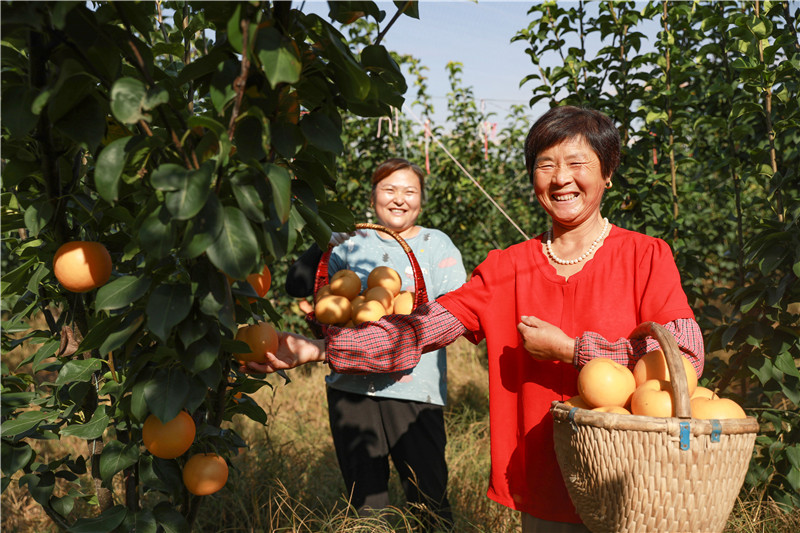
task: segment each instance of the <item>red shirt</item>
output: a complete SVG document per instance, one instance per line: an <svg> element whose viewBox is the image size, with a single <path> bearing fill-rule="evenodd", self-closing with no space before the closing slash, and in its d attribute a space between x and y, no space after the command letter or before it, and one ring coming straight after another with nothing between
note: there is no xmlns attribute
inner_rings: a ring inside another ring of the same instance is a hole
<svg viewBox="0 0 800 533"><path fill-rule="evenodd" d="M613 226L603 244L581 270L566 280L557 274L543 253L541 237L490 254L465 285L437 300L471 332L468 336L474 343L486 338L489 367L491 450L492 466L488 496L499 503L546 520L565 522L580 522L565 488L553 448L552 423L549 410L552 401L566 399L577 394L577 367L568 364L533 360L524 348L517 327L521 316L531 315L560 327L568 336L577 337L590 330L607 339L627 337L640 322L652 321L662 324L681 318L693 318L669 246L663 241Z"/></svg>
<svg viewBox="0 0 800 533"><path fill-rule="evenodd" d="M411 315L389 315L376 322L365 323L357 328L329 328L326 340L328 363L339 373L391 372L414 368L422 353L448 344L464 333L474 342L486 338L489 366L491 448L492 466L488 496L499 503L549 521L580 522L564 486L553 448L552 423L549 413L551 401L566 399L577 394L577 369L594 357L609 357L632 368L638 358L659 345L653 338L633 342L626 338L640 322L652 321L665 325L700 376L703 363L703 339L681 287L679 275L667 243L660 240L614 227L602 245L581 271L566 280L557 274L542 252L541 237L490 254L464 286L416 309ZM522 315L532 315L556 325L576 339L574 365L534 360L524 348L516 327Z"/></svg>

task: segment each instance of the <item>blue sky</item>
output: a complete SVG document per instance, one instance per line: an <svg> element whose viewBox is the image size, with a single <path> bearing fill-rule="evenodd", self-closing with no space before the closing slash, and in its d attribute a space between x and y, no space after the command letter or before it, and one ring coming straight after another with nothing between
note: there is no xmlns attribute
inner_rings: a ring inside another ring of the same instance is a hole
<svg viewBox="0 0 800 533"><path fill-rule="evenodd" d="M472 88L477 103L483 100L486 112L496 112L493 121L501 122L511 104L527 104L532 92L531 82L520 88L520 80L535 70L525 52L525 42L510 43L512 37L521 29L527 27L529 20L526 14L533 2L481 0L477 2L465 0L435 1L423 0L419 3L420 19L403 16L391 27L383 43L390 49L415 56L428 68L429 93L433 98L436 123L442 124L446 115L447 94L450 90L446 65L450 60L463 63L462 85ZM327 17L327 7L325 1L306 1L305 12L313 11ZM378 5L387 12L382 28L396 11L393 2L377 1ZM546 110L546 106L529 112L536 117Z"/></svg>

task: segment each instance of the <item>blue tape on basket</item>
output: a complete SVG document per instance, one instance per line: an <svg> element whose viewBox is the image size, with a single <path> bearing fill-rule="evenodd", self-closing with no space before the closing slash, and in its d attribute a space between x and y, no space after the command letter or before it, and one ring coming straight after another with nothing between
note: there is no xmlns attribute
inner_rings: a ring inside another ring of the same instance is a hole
<svg viewBox="0 0 800 533"><path fill-rule="evenodd" d="M721 428L722 430L719 420L713 418L711 421L712 430L711 435L711 442L716 443L720 442Z"/></svg>
<svg viewBox="0 0 800 533"><path fill-rule="evenodd" d="M568 419L570 423L570 425L573 431L577 431L577 426L575 423L574 419L574 415L578 408L576 407L572 407L569 412L568 415Z"/></svg>
<svg viewBox="0 0 800 533"><path fill-rule="evenodd" d="M690 447L690 422L679 422L680 431L679 435L680 439L680 450L688 450Z"/></svg>

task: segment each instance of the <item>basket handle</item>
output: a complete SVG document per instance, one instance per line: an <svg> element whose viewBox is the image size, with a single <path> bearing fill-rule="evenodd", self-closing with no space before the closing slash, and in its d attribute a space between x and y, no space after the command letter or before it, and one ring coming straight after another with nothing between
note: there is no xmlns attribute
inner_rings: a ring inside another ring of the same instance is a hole
<svg viewBox="0 0 800 533"><path fill-rule="evenodd" d="M685 371L680 350L672 334L660 324L653 322L643 322L633 330L630 336L633 339L639 339L649 336L653 337L659 344L665 355L668 369L670 373L673 390L673 399L675 403L675 413L677 418L691 419L691 408L687 377Z"/></svg>
<svg viewBox="0 0 800 533"><path fill-rule="evenodd" d="M381 225L369 223L355 223L355 229L371 229L383 232L394 238L400 245L406 254L411 264L415 285L415 297L413 307L415 309L420 305L428 301L427 292L421 268L411 248L403 238L396 232ZM323 286L329 283L328 262L334 245L329 245L327 250L323 254L318 265L314 288L314 295Z"/></svg>

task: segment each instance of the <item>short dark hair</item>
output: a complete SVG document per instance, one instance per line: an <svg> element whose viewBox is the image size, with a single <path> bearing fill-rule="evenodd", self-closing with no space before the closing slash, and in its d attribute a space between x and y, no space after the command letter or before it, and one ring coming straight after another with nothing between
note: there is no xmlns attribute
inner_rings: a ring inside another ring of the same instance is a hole
<svg viewBox="0 0 800 533"><path fill-rule="evenodd" d="M559 106L550 109L536 121L529 131L525 143L525 160L529 178L533 181L533 167L538 153L568 139L583 137L599 158L603 177L608 178L618 169L620 158L620 139L619 132L610 118L601 112L587 108L572 106Z"/></svg>
<svg viewBox="0 0 800 533"><path fill-rule="evenodd" d="M420 193L424 202L425 196L425 175L422 170L418 165L414 164L403 158L389 158L378 166L373 172L371 177L372 189L372 194L374 194L378 183L396 171L408 168L412 170L418 177L420 184Z"/></svg>

